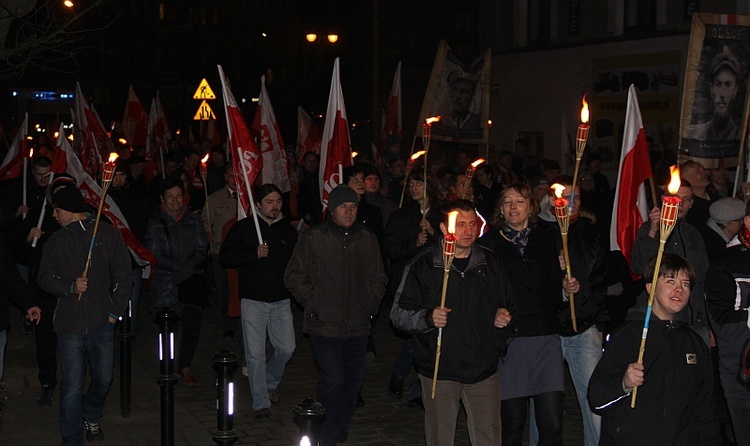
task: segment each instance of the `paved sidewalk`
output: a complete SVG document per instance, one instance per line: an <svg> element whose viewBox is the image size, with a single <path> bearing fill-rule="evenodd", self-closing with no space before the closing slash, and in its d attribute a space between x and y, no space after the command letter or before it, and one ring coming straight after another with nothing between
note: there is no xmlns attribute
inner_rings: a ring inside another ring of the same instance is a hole
<svg viewBox="0 0 750 446"><path fill-rule="evenodd" d="M388 325L388 309L384 305L377 327L377 360L367 368L365 383L362 391L366 404L355 413L347 445L393 445L424 445L423 414L420 410L407 407L405 399L396 400L387 393L392 366L400 351L402 342ZM10 392L9 399L0 403L0 445L55 445L60 443L57 420L60 394L56 391L52 407L37 407L36 400L39 391L35 358L34 337L21 333L20 318L13 318L13 326L9 336L5 362L5 380ZM115 369L115 377L101 422L106 445L160 445L160 388L155 379L158 374L157 345L158 327L151 322L147 313L143 312L133 358L133 384L131 417L120 417L119 369ZM301 334L302 313L295 307L294 312L297 337L297 348L280 387L281 401L272 407L272 418L267 421L256 421L253 416L247 379L238 370L235 374L235 408L234 426L239 438L236 444L266 446L299 444L298 430L293 421L292 408L306 397L314 397L314 388L317 376L309 341ZM212 368L212 356L224 349L240 352L236 339L222 339L215 307L208 307L204 313L203 329L193 365L198 384L191 387L180 383L175 386L175 446L214 445L212 434L216 427L215 374ZM583 445L580 413L570 382L565 401L566 410L564 435L566 445ZM461 415L455 445L469 445L465 424L465 416Z"/></svg>

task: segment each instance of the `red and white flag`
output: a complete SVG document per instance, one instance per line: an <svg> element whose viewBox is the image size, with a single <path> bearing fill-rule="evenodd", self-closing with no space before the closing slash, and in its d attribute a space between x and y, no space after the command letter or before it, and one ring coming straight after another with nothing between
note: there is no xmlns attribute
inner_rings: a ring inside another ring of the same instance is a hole
<svg viewBox="0 0 750 446"><path fill-rule="evenodd" d="M86 202L96 208L98 207L102 191L100 186L86 172L70 146L61 125L56 145L57 149L65 152L67 165L66 173L72 176L76 181L77 186L81 191ZM157 262L156 258L145 247L132 233L124 216L112 197L106 196L102 212L120 232L135 261L141 266L155 266Z"/></svg>
<svg viewBox="0 0 750 446"><path fill-rule="evenodd" d="M231 150L237 183L238 201L238 221L247 217L253 204L250 197L252 186L263 167L263 159L261 153L252 136L243 116L231 91L229 83L225 77L222 67L218 64L218 69L222 85L223 95L225 105L228 135L228 146Z"/></svg>
<svg viewBox="0 0 750 446"><path fill-rule="evenodd" d="M385 118L383 122L380 147L386 147L388 137L394 135L403 138L402 115L401 77L401 61L397 67L389 97L388 103L385 112Z"/></svg>
<svg viewBox="0 0 750 446"><path fill-rule="evenodd" d="M145 145L147 140L147 135L149 123L149 116L146 112L140 100L136 94L131 84L130 86L122 124L122 129L129 144L139 146Z"/></svg>
<svg viewBox="0 0 750 446"><path fill-rule="evenodd" d="M339 69L339 58L335 58L325 124L323 129L319 175L321 190L321 197L324 215L327 207L329 193L342 182L340 172L342 168L352 165L351 145L346 111L340 82Z"/></svg>
<svg viewBox="0 0 750 446"><path fill-rule="evenodd" d="M0 181L4 181L21 177L24 167L24 158L28 156L26 137L28 133L28 113L26 113L23 121L0 167Z"/></svg>
<svg viewBox="0 0 750 446"><path fill-rule="evenodd" d="M622 148L610 233L610 249L621 251L630 265L632 250L638 229L648 217L648 209L644 181L652 176L649 154L635 87L631 85L629 89Z"/></svg>
<svg viewBox="0 0 750 446"><path fill-rule="evenodd" d="M297 161L299 165L303 165L304 156L309 152L315 153L316 155L320 155L321 141L322 138L320 129L317 125L304 110L301 106L298 106L298 124L297 147Z"/></svg>
<svg viewBox="0 0 750 446"><path fill-rule="evenodd" d="M108 135L102 122L93 106L88 104L83 94L79 83L77 81L75 98L76 108L74 118L74 143L79 144L79 150L81 154L81 160L85 170L90 176L95 177L98 175L102 162L102 153L107 158L109 153L116 151L114 145Z"/></svg>
<svg viewBox="0 0 750 446"><path fill-rule="evenodd" d="M285 154L285 146L265 84L265 76L261 76L261 89L258 104L253 122L253 132L260 140L260 149L263 159L263 166L261 174L261 180L263 184L273 183L283 192L289 192L291 188Z"/></svg>
<svg viewBox="0 0 750 446"><path fill-rule="evenodd" d="M167 148L167 144L172 135L162 107L158 91L156 97L152 102L147 130L147 134L145 156L146 159L145 178L148 185L156 175L164 176L164 158Z"/></svg>

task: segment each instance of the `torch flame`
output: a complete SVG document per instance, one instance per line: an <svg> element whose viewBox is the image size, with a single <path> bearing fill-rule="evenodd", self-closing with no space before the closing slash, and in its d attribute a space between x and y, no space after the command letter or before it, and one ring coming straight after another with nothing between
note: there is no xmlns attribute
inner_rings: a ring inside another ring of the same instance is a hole
<svg viewBox="0 0 750 446"><path fill-rule="evenodd" d="M111 152L109 155L108 162L111 163L115 162L117 160L118 156L119 155L115 152Z"/></svg>
<svg viewBox="0 0 750 446"><path fill-rule="evenodd" d="M492 124L492 120L488 120L487 123L490 127L491 127L493 123Z"/></svg>
<svg viewBox="0 0 750 446"><path fill-rule="evenodd" d="M207 154L201 159L201 163L205 164L205 162L206 164L209 158L209 153L205 153Z"/></svg>
<svg viewBox="0 0 750 446"><path fill-rule="evenodd" d="M458 211L453 211L448 214L448 233L451 234L455 234L456 230L455 231L456 225L456 220L458 215Z"/></svg>
<svg viewBox="0 0 750 446"><path fill-rule="evenodd" d="M30 148L29 153L29 158L31 159L33 156L33 152L34 152L33 148Z"/></svg>
<svg viewBox="0 0 750 446"><path fill-rule="evenodd" d="M558 183L554 183L556 184L550 185L551 189L554 189L555 196L558 198L562 198L562 194L566 187L563 185Z"/></svg>
<svg viewBox="0 0 750 446"><path fill-rule="evenodd" d="M589 119L589 108L588 103L585 98L586 98L586 95L584 94L582 101L583 106L581 112L581 122L584 123L588 123Z"/></svg>
<svg viewBox="0 0 750 446"><path fill-rule="evenodd" d="M476 169L477 166L485 162L485 160L481 158L480 158L475 161L471 163L472 168Z"/></svg>
<svg viewBox="0 0 750 446"><path fill-rule="evenodd" d="M351 152L351 157L354 158L358 156L358 152L354 151Z"/></svg>
<svg viewBox="0 0 750 446"><path fill-rule="evenodd" d="M425 153L424 149L413 154L410 158L413 162L414 161Z"/></svg>
<svg viewBox="0 0 750 446"><path fill-rule="evenodd" d="M667 189L670 194L675 195L678 191L681 184L680 175L680 171L679 166L675 165L670 167L671 179L668 185Z"/></svg>
<svg viewBox="0 0 750 446"><path fill-rule="evenodd" d="M441 117L442 116L436 116L425 119L425 122L428 126L435 122L436 122L440 121Z"/></svg>
<svg viewBox="0 0 750 446"><path fill-rule="evenodd" d="M74 139L74 135L73 134L69 134L67 138L71 141L75 140Z"/></svg>
<svg viewBox="0 0 750 446"><path fill-rule="evenodd" d="M118 142L123 145L127 145L127 140L124 138L120 138L119 137Z"/></svg>

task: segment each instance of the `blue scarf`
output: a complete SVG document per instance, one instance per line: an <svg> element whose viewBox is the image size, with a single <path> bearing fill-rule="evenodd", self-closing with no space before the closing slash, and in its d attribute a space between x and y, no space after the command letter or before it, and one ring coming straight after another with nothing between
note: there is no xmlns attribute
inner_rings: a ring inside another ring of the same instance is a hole
<svg viewBox="0 0 750 446"><path fill-rule="evenodd" d="M529 235L532 227L527 227L519 231L515 230L507 225L507 223L504 223L501 229L501 233L508 239L512 242L518 251L521 257L524 257L526 248L528 244Z"/></svg>

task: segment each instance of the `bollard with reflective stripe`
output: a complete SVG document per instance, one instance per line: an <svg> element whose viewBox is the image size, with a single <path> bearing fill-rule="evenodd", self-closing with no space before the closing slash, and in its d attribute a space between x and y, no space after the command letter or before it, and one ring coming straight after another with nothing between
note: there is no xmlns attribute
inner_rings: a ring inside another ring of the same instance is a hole
<svg viewBox="0 0 750 446"><path fill-rule="evenodd" d="M216 400L217 414L217 429L213 435L213 439L216 444L222 446L229 446L233 444L237 441L237 434L233 428L234 406L234 391L233 374L238 368L236 355L230 351L224 350L213 356L213 368L217 374L216 387L217 385L217 396Z"/></svg>
<svg viewBox="0 0 750 446"><path fill-rule="evenodd" d="M160 373L157 378L157 381L161 387L161 446L174 446L174 386L177 381L177 376L174 371L175 334L179 317L175 311L170 309L165 309L157 314L156 320L160 327L159 338L158 353L160 368Z"/></svg>
<svg viewBox="0 0 750 446"><path fill-rule="evenodd" d="M131 371L132 361L132 342L133 336L131 332L131 307L132 303L129 299L127 309L125 315L120 318L119 325L120 330L117 336L119 342L120 368L120 403L121 415L125 418L129 418L131 413L132 379Z"/></svg>
<svg viewBox="0 0 750 446"><path fill-rule="evenodd" d="M293 408L294 418L295 424L299 427L300 433L300 446L304 445L307 446L318 445L319 428L323 416L325 412L324 406L320 403L311 398L307 398Z"/></svg>

